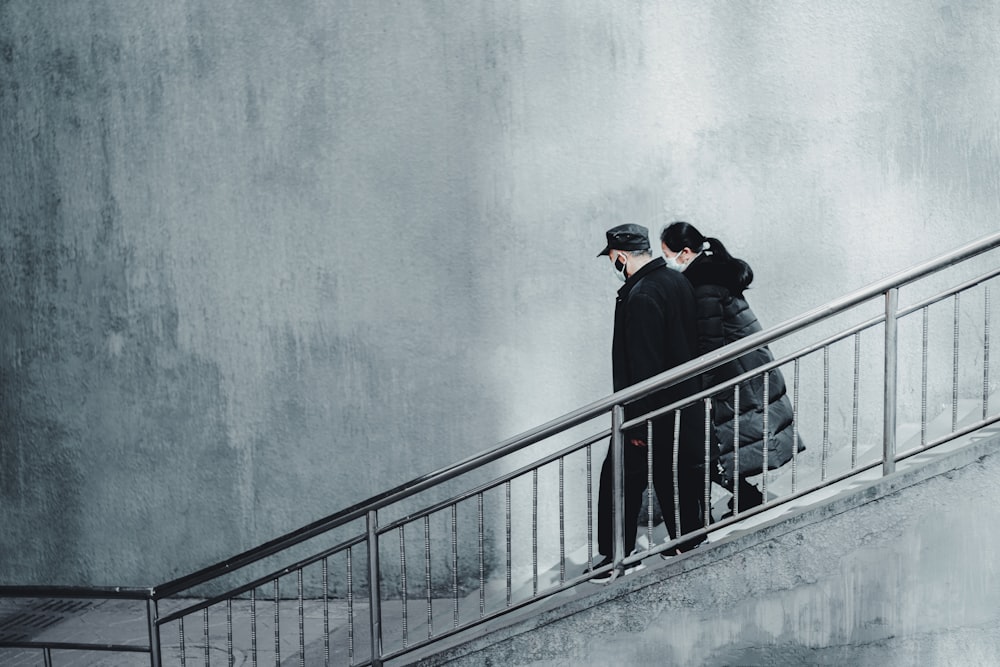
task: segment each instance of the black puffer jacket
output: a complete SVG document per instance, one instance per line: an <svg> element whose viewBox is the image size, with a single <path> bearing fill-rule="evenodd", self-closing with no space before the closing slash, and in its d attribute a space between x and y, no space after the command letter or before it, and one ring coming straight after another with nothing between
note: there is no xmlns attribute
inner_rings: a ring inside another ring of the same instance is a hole
<svg viewBox="0 0 1000 667"><path fill-rule="evenodd" d="M743 265L739 259L723 260L704 252L690 263L684 274L694 286L697 304L699 356L762 330L756 317L743 296L744 287L739 281ZM763 439L764 415L763 376L759 375L740 383L739 400L739 464L741 477L763 472ZM793 411L781 372L776 369L769 372L768 380L768 468L773 469L785 464L792 457L793 425ZM731 387L713 397L713 418L715 434L719 444L720 483L731 489L734 469L734 392ZM703 388L709 388L774 360L768 347L762 347L721 366L706 372L703 376ZM805 448L799 440L799 452Z"/></svg>

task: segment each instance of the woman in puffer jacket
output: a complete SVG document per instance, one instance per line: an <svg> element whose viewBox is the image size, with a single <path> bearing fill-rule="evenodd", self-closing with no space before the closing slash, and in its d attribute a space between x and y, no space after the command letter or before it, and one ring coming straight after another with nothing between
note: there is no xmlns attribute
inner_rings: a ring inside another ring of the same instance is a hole
<svg viewBox="0 0 1000 667"><path fill-rule="evenodd" d="M699 347L699 356L763 330L743 294L753 279L753 272L746 262L731 256L719 240L705 237L692 225L686 222L673 222L661 232L661 246L668 266L683 272L693 286L697 300ZM762 492L744 478L763 473L764 384L762 375L757 375L739 384L739 508L742 512L763 502ZM791 459L793 443L793 410L781 372L776 368L768 373L768 469L782 466ZM719 452L713 481L734 492L734 397L732 387L713 396L713 424ZM764 346L703 374L703 388L712 387L774 360L771 352ZM799 440L799 452L805 448Z"/></svg>

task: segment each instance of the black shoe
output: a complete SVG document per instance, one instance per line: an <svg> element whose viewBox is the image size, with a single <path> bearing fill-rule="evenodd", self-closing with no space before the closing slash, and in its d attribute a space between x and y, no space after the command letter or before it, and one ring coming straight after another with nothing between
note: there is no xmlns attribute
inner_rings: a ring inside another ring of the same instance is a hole
<svg viewBox="0 0 1000 667"><path fill-rule="evenodd" d="M764 497L760 490L754 485L741 478L739 481L739 491L740 495L739 502L739 512L743 513L764 503ZM729 512L723 515L722 519L728 518L733 516L734 504L734 498L730 498L728 504Z"/></svg>
<svg viewBox="0 0 1000 667"><path fill-rule="evenodd" d="M615 572L614 568L613 568L606 571L595 574L588 580L595 583L604 583L611 580ZM613 559L611 556L603 558L598 564L590 566L584 571L584 575L590 573L597 569L613 564Z"/></svg>
<svg viewBox="0 0 1000 667"><path fill-rule="evenodd" d="M596 574L588 580L595 583L605 583L611 580L615 573L615 568L610 569L610 570ZM614 560L610 557L605 557L597 564L584 570L584 574L589 573L596 569L612 564ZM625 568L623 574L627 574L644 569L645 565L640 561Z"/></svg>
<svg viewBox="0 0 1000 667"><path fill-rule="evenodd" d="M697 548L706 541L707 537L703 535L703 536L685 542L671 549L660 552L660 557L665 560L675 556L681 555Z"/></svg>

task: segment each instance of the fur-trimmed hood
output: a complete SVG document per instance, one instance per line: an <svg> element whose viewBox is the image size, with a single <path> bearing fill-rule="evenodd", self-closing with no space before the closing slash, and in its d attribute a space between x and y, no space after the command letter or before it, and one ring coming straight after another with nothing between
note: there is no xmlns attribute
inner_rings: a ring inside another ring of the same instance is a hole
<svg viewBox="0 0 1000 667"><path fill-rule="evenodd" d="M748 264L742 260L734 258L729 260L724 260L709 254L702 254L693 260L684 272L684 274L695 288L704 285L718 285L724 287L732 294L738 296L747 288L752 280L752 272Z"/></svg>

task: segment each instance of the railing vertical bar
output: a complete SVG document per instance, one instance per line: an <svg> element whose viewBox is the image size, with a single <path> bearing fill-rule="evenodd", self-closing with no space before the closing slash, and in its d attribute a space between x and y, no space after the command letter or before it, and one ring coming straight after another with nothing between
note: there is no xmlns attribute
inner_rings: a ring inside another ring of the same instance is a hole
<svg viewBox="0 0 1000 667"><path fill-rule="evenodd" d="M479 614L481 619L485 614L486 567L485 564L485 530L484 507L484 496L482 492L477 493L478 519L478 545L479 579Z"/></svg>
<svg viewBox="0 0 1000 667"><path fill-rule="evenodd" d="M564 500L565 486L564 457L560 457L558 469L558 500L559 506L558 510L559 516L559 557L560 575L559 582L561 586L565 581L566 568L565 515L565 504Z"/></svg>
<svg viewBox="0 0 1000 667"><path fill-rule="evenodd" d="M953 337L953 360L952 405L952 412L951 429L953 433L957 429L958 415L959 373L959 342L960 310L960 293L955 293L954 298Z"/></svg>
<svg viewBox="0 0 1000 667"><path fill-rule="evenodd" d="M459 597L458 574L458 534L457 503L452 503L450 508L451 512L451 565L452 575L451 579L453 604L453 628L459 627Z"/></svg>
<svg viewBox="0 0 1000 667"><path fill-rule="evenodd" d="M323 617L324 639L324 667L329 667L330 661L330 625L329 602L329 572L328 557L322 558L321 573L323 593L322 597L323 601Z"/></svg>
<svg viewBox="0 0 1000 667"><path fill-rule="evenodd" d="M739 431L740 401L740 386L738 382L734 387L733 400L733 467L732 492L733 514L736 517L739 513L739 484L740 474L739 455L740 435Z"/></svg>
<svg viewBox="0 0 1000 667"><path fill-rule="evenodd" d="M796 491L797 487L797 463L799 444L799 422L798 418L799 402L800 378L800 359L796 358L793 367L793 413L792 417L793 433L791 487L793 495Z"/></svg>
<svg viewBox="0 0 1000 667"><path fill-rule="evenodd" d="M366 515L369 589L370 645L372 664L376 667L382 665L382 625L379 550L378 521L377 509L370 509Z"/></svg>
<svg viewBox="0 0 1000 667"><path fill-rule="evenodd" d="M854 337L853 397L852 416L851 447L851 469L857 468L858 450L858 441L860 406L860 351L861 333L857 332Z"/></svg>
<svg viewBox="0 0 1000 667"><path fill-rule="evenodd" d="M681 418L681 412L678 408L675 412L672 455L672 466L674 506L674 518L676 531L675 536L679 538L682 534L680 514L679 473L679 449Z"/></svg>
<svg viewBox="0 0 1000 667"><path fill-rule="evenodd" d="M180 651L180 659L181 667L186 667L186 646L184 626L184 617L180 617L178 621L179 647Z"/></svg>
<svg viewBox="0 0 1000 667"><path fill-rule="evenodd" d="M647 482L646 487L647 509L647 549L652 548L653 544L654 497L653 480L653 429L652 420L647 420L647 438L646 442L647 446Z"/></svg>
<svg viewBox="0 0 1000 667"><path fill-rule="evenodd" d="M210 637L209 608L205 608L203 611L203 632L205 643L204 650L205 666L209 667L210 663L211 640Z"/></svg>
<svg viewBox="0 0 1000 667"><path fill-rule="evenodd" d="M300 667L305 667L305 635L304 612L304 592L303 571L301 567L297 569L298 618Z"/></svg>
<svg viewBox="0 0 1000 667"><path fill-rule="evenodd" d="M537 467L532 470L532 576L532 584L533 596L537 596L538 592L539 575L538 566L538 469Z"/></svg>
<svg viewBox="0 0 1000 667"><path fill-rule="evenodd" d="M251 660L253 667L257 667L258 663L257 623L256 612L256 588L250 590L250 608L251 656Z"/></svg>
<svg viewBox="0 0 1000 667"><path fill-rule="evenodd" d="M161 640L159 625L157 622L159 616L158 609L158 601L151 597L146 599L147 617L147 625L150 644L150 661L151 667L162 667Z"/></svg>
<svg viewBox="0 0 1000 667"><path fill-rule="evenodd" d="M895 471L896 437L896 407L898 348L897 344L898 322L897 318L898 302L898 288L891 288L886 292L885 309L885 355L884 400L883 453L883 474L888 475Z"/></svg>
<svg viewBox="0 0 1000 667"><path fill-rule="evenodd" d="M703 402L704 408L704 431L705 435L704 448L704 518L704 525L707 526L711 523L711 454L712 432L711 413L711 398L705 398Z"/></svg>
<svg viewBox="0 0 1000 667"><path fill-rule="evenodd" d="M346 553L347 597L348 646L348 654L349 664L354 665L355 647L355 626L353 580L353 547L348 547Z"/></svg>
<svg viewBox="0 0 1000 667"><path fill-rule="evenodd" d="M402 643L404 648L408 647L408 593L405 542L405 524L401 524L398 528L400 555L400 569L401 577L400 581L401 589L401 609Z"/></svg>
<svg viewBox="0 0 1000 667"><path fill-rule="evenodd" d="M983 396L982 419L986 420L989 414L989 390L990 368L990 321L991 317L990 290L990 285L984 285L984 342L983 347L984 351L983 358Z"/></svg>
<svg viewBox="0 0 1000 667"><path fill-rule="evenodd" d="M589 568L593 562L593 495L592 472L592 445L588 444L586 448L586 485L587 507L587 564Z"/></svg>
<svg viewBox="0 0 1000 667"><path fill-rule="evenodd" d="M763 396L762 405L763 409L762 428L762 463L761 492L763 499L763 503L767 503L767 488L768 466L769 442L770 437L769 428L769 418L770 382L769 383L770 374L766 370L763 374Z"/></svg>
<svg viewBox="0 0 1000 667"><path fill-rule="evenodd" d="M512 606L512 526L511 503L511 480L505 481L505 516L506 538L506 607Z"/></svg>
<svg viewBox="0 0 1000 667"><path fill-rule="evenodd" d="M52 660L51 649L47 647L43 649L43 660L45 667L52 667L53 663Z"/></svg>
<svg viewBox="0 0 1000 667"><path fill-rule="evenodd" d="M274 633L275 667L280 667L281 660L280 655L280 590L279 577L274 577L273 582L274 620Z"/></svg>
<svg viewBox="0 0 1000 667"><path fill-rule="evenodd" d="M228 598L226 601L227 608L226 612L227 618L227 654L228 658L227 663L229 667L233 667L235 664L235 659L233 635L233 615L232 598Z"/></svg>
<svg viewBox="0 0 1000 667"><path fill-rule="evenodd" d="M621 426L624 421L624 410L622 405L615 405L612 411L612 441L613 485L613 560L616 570L627 555L624 551L624 506L623 486L624 464L624 444Z"/></svg>
<svg viewBox="0 0 1000 667"><path fill-rule="evenodd" d="M426 608L427 620L427 635L428 639L433 638L433 614L432 591L430 533L430 519L429 515L424 515L424 563L425 585Z"/></svg>
<svg viewBox="0 0 1000 667"><path fill-rule="evenodd" d="M920 441L922 447L926 445L928 428L928 384L929 366L928 362L929 338L929 310L927 305L922 308L922 347L921 356L922 360L921 373L921 423L920 432L921 436Z"/></svg>
<svg viewBox="0 0 1000 667"><path fill-rule="evenodd" d="M828 345L823 347L823 428L821 462L821 481L825 481L827 476L829 450L830 448L830 350Z"/></svg>

